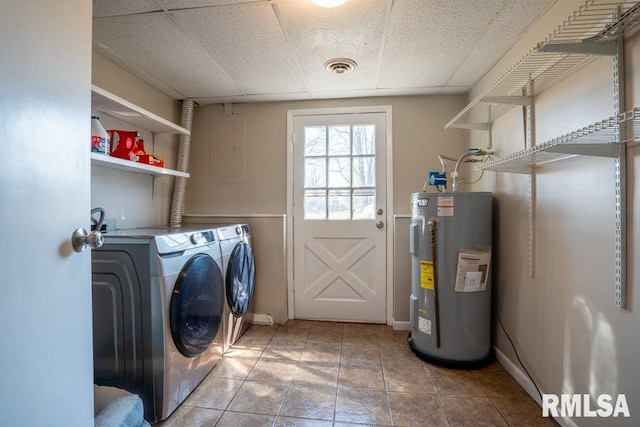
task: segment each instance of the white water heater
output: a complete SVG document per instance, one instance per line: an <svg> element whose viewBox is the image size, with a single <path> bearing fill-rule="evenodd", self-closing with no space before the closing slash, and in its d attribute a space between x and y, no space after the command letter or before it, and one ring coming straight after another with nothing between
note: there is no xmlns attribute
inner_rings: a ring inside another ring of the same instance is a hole
<svg viewBox="0 0 640 427"><path fill-rule="evenodd" d="M410 248L412 263L412 293L410 297L410 311L411 331L409 342L411 348L421 359L441 365L469 369L483 366L493 358L491 343L491 273L490 269L492 237L492 194L486 192L464 193L430 193L420 192L411 195L412 218L410 228Z"/></svg>

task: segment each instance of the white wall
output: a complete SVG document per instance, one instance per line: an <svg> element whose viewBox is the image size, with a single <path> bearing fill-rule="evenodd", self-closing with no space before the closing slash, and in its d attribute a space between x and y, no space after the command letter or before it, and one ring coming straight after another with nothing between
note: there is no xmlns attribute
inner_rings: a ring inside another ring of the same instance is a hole
<svg viewBox="0 0 640 427"><path fill-rule="evenodd" d="M587 393L594 397L602 393L626 395L633 419L607 420L607 425L636 425L640 415L640 372L637 368L640 340L639 292L635 288L640 282L638 269L640 249L639 205L640 150L636 144L628 149L628 249L627 310L615 308L614 293L615 172L613 159L578 157L544 166L535 173L537 188L535 204L535 277L529 277L528 226L529 176L491 172L473 189L494 191L496 201L495 306L522 359L544 393ZM612 58L599 58L539 95L535 100L536 134L538 144L610 116L614 113ZM556 4L550 13L540 20L471 93L472 99L538 41L546 36L582 2L565 0ZM492 130L494 148L500 155L524 149L522 110L515 108L494 122ZM640 105L640 39L634 37L627 42L627 109ZM497 324L494 329L495 345L517 366L517 359L506 336ZM582 426L602 426L603 420L583 418L572 420ZM470 132L470 144L480 145L485 136L478 132Z"/></svg>

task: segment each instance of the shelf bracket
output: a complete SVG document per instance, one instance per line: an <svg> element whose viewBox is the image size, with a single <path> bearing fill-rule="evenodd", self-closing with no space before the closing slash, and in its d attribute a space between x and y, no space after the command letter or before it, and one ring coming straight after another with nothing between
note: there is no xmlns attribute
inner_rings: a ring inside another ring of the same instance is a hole
<svg viewBox="0 0 640 427"><path fill-rule="evenodd" d="M525 106L529 105L530 96L486 96L482 98L481 97L480 101L490 103L504 104L513 105Z"/></svg>
<svg viewBox="0 0 640 427"><path fill-rule="evenodd" d="M549 43L543 46L538 50L541 52L560 53L575 54L592 55L615 56L617 52L617 44L616 40L592 40L588 39L580 42L570 43Z"/></svg>
<svg viewBox="0 0 640 427"><path fill-rule="evenodd" d="M448 127L453 128L469 130L478 130L487 131L491 128L489 123L453 123Z"/></svg>

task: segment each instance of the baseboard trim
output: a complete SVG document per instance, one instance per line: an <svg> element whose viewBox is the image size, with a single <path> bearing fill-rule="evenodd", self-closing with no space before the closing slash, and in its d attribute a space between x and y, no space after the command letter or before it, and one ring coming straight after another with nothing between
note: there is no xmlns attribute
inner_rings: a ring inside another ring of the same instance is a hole
<svg viewBox="0 0 640 427"><path fill-rule="evenodd" d="M251 318L250 322L251 324L264 325L272 326L275 323L273 318L270 314L254 313Z"/></svg>
<svg viewBox="0 0 640 427"><path fill-rule="evenodd" d="M536 388L530 378L503 353L498 348L494 346L496 358L505 369L523 388L528 393L531 398L535 400L538 405L541 406L541 400Z"/></svg>
<svg viewBox="0 0 640 427"><path fill-rule="evenodd" d="M392 326L393 330L404 330L408 331L411 329L411 325L410 321L398 321L394 320Z"/></svg>
<svg viewBox="0 0 640 427"><path fill-rule="evenodd" d="M542 403L535 386L531 380L521 368L515 364L503 353L496 347L494 347L496 358L505 369L522 387L537 404L542 408ZM579 427L576 423L569 418L561 417L554 417L554 420L563 427ZM545 393L541 388L540 393Z"/></svg>

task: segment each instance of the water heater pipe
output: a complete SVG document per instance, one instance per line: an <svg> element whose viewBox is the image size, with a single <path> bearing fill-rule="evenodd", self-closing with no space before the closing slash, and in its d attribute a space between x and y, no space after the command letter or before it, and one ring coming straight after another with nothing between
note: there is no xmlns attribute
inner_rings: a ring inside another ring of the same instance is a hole
<svg viewBox="0 0 640 427"><path fill-rule="evenodd" d="M481 154L483 154L478 151L469 151L460 156L457 161L454 170L452 174L452 191L455 192L457 191L457 183L460 165L462 164L463 160L467 158L472 156L476 156Z"/></svg>
<svg viewBox="0 0 640 427"><path fill-rule="evenodd" d="M192 127L194 105L194 101L190 99L184 99L182 109L181 126L189 131L189 135L181 135L178 153L177 166L176 170L187 173L188 169L190 149L190 134ZM175 178L170 217L170 226L177 228L181 227L182 217L184 210L184 202L187 179L179 176Z"/></svg>

